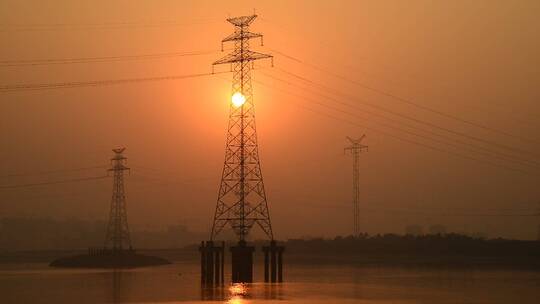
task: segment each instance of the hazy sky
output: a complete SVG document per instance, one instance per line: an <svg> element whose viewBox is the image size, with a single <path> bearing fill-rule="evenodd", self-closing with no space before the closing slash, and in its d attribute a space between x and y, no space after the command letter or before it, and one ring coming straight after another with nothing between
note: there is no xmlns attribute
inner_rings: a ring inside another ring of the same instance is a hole
<svg viewBox="0 0 540 304"><path fill-rule="evenodd" d="M0 1L0 85L88 81L167 76L211 72L211 63L221 57L220 40L234 30L225 18L255 12L260 16L251 28L264 34L265 46L254 49L275 54L275 68L263 63L253 76L261 161L276 238L321 235L349 234L352 228L351 187L351 157L344 154L345 136L358 137L365 133L369 152L361 155L361 190L363 214L361 226L370 233L403 232L404 226L442 224L455 231L481 232L493 236L535 238L539 217L505 217L488 215L528 215L539 210L540 153L539 118L540 76L539 1L139 1ZM36 172L108 165L114 147L124 146L132 171L127 180L129 220L134 229L162 227L182 222L199 231L207 230L212 220L222 167L230 90L230 73L191 79L65 89L0 92L0 186L104 175L104 168L28 176ZM21 216L96 219L107 218L112 179L76 183L0 190L0 216ZM207 55L98 62L20 66L16 61L140 55L209 51ZM366 85L402 97L405 101L368 90ZM334 77L322 68L362 85ZM306 82L283 71L304 77L315 83Z"/></svg>

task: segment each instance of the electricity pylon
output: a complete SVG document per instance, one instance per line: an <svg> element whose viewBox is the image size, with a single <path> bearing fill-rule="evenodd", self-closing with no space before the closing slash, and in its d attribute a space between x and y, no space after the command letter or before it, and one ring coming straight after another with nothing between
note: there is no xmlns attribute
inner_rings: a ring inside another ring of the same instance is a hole
<svg viewBox="0 0 540 304"><path fill-rule="evenodd" d="M124 148L120 148L118 149L112 149L115 154L111 161L112 166L108 171L113 173L113 188L108 227L105 243L105 248L115 251L121 251L128 248L132 249L130 236L127 219L126 202L124 187L124 171L129 170L126 166L127 158L123 156Z"/></svg>
<svg viewBox="0 0 540 304"><path fill-rule="evenodd" d="M256 60L274 58L270 55L261 53L250 50L250 39L261 38L262 46L262 34L249 32L249 26L257 16L251 15L226 19L234 26L236 31L222 40L222 45L229 42L234 43L234 50L229 54L213 63L213 67L222 64L229 64L233 73L232 86L232 100L229 117L224 164L212 229L211 236L211 241L222 231L228 223L242 243L255 223L259 226L269 238L273 241L273 234L260 164L258 149L251 78L251 71Z"/></svg>
<svg viewBox="0 0 540 304"><path fill-rule="evenodd" d="M346 147L343 151L348 152L353 156L353 211L354 225L353 236L358 237L360 233L360 226L359 219L360 215L359 204L360 195L359 178L360 173L359 166L359 157L360 153L368 150L368 146L361 144L361 141L366 137L363 135L358 139L353 139L347 136L346 138L350 141L351 145Z"/></svg>

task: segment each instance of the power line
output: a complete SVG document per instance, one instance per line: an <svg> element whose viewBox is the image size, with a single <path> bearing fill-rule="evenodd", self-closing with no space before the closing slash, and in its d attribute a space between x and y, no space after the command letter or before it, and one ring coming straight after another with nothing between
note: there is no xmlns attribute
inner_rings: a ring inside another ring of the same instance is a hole
<svg viewBox="0 0 540 304"><path fill-rule="evenodd" d="M328 69L319 66L299 59L295 57L286 54L280 51L273 49L273 52L284 57L305 65L319 71L330 75L334 77L348 82L381 95L385 96L417 108L426 111L436 114L440 116L460 122L469 125L494 133L528 142L538 142L533 140L501 130L475 122L438 110L420 104L410 99L402 97L384 90L368 85L333 72Z"/></svg>
<svg viewBox="0 0 540 304"><path fill-rule="evenodd" d="M217 50L199 51L177 52L135 55L113 56L91 57L62 58L52 59L17 60L6 60L0 61L0 67L11 67L28 66L51 65L71 64L82 63L92 63L111 62L131 60L146 60L166 58L176 57L197 56L217 53L222 51L221 50Z"/></svg>
<svg viewBox="0 0 540 304"><path fill-rule="evenodd" d="M132 169L131 172L135 174L134 175L145 179L158 181L166 183L169 183L170 185L179 184L187 184L185 185L194 184L203 181L209 180L214 178L202 177L198 178L180 179L176 178L164 177L161 175L156 175L152 173L148 174L148 172L144 172L140 171L141 167L135 167L135 170Z"/></svg>
<svg viewBox="0 0 540 304"><path fill-rule="evenodd" d="M181 173L177 172L167 171L160 169L148 167L131 165L132 171L137 174L146 178L159 179L164 181L168 181L184 183L193 183L213 179L209 177L200 177L185 179L179 179L175 178ZM173 179L170 178L173 177Z"/></svg>
<svg viewBox="0 0 540 304"><path fill-rule="evenodd" d="M72 172L84 171L94 169L101 169L109 167L107 166L92 166L90 167L85 167L66 169L52 170L35 172L23 173L17 173L0 176L0 178L19 177L27 176L46 175L59 173Z"/></svg>
<svg viewBox="0 0 540 304"><path fill-rule="evenodd" d="M108 178L108 177L109 176L105 175L104 176L86 177L82 178L68 179L56 181L48 182L32 183L20 184L12 185L0 186L0 189L7 189L24 188L40 186L51 185L69 183L80 182L92 180L96 180Z"/></svg>
<svg viewBox="0 0 540 304"><path fill-rule="evenodd" d="M304 105L297 104L302 108L320 115L326 116L330 118L369 130L400 141L419 146L435 151L451 155L455 157L466 159L480 163L483 163L491 166L529 175L533 174L531 172L512 167L473 157L457 152L451 151L417 141L395 135L391 133L349 120L324 112L318 111ZM341 113L350 114L348 112L311 99L306 98L283 90L278 90L294 96L300 97L301 99L315 103ZM253 81L261 85L271 87L263 83L255 80L254 80ZM276 89L274 86L270 88Z"/></svg>
<svg viewBox="0 0 540 304"><path fill-rule="evenodd" d="M225 72L205 73L191 74L183 75L163 76L157 77L135 78L126 79L108 80L87 81L77 82L46 83L40 84L22 84L14 85L0 86L0 93L14 92L17 91L39 90L62 89L66 88L87 87L104 86L134 83L158 81L173 80L202 77L205 76L210 76L216 74L229 73L229 71L223 71Z"/></svg>
<svg viewBox="0 0 540 304"><path fill-rule="evenodd" d="M0 32L20 32L43 31L76 30L115 30L139 28L152 28L173 27L177 27L209 24L221 22L220 20L214 19L207 19L203 20L196 20L189 22L166 21L156 22L117 22L95 23L53 23L31 24L6 24L0 25Z"/></svg>
<svg viewBox="0 0 540 304"><path fill-rule="evenodd" d="M316 82L312 80L280 68L276 68L280 71L288 75L301 80L312 85L317 86L323 89L355 100L365 105L393 115L405 119L421 124L462 137L485 144L511 151L535 157L537 156L535 153L495 142L478 137L467 134L467 133L456 131L452 129L440 126L436 124L425 121L403 114L394 111L376 104L370 103L355 96L350 95ZM528 162L540 165L537 161L525 160ZM279 79L277 80L284 81Z"/></svg>
<svg viewBox="0 0 540 304"><path fill-rule="evenodd" d="M324 98L346 106L366 113L372 116L376 116L392 122L401 124L413 129L430 134L438 138L435 138L422 135L421 137L429 139L436 142L441 143L455 147L460 148L462 147L456 144L462 144L467 149L475 152L494 157L504 160L509 161L523 165L533 165L538 166L540 163L516 156L489 149L482 146L478 146L431 131L422 129L416 126L397 121L382 114L366 110L355 105L350 104L341 100L316 92L277 77L265 73L261 73L262 75L284 83L288 85L293 86L320 96ZM402 118L407 118L414 121L414 122L428 124L426 125L452 133L455 132L449 129L436 126L436 125L412 118L403 115L390 110L384 111ZM418 134L407 131L388 124L378 123L389 128L396 129L399 131L419 136ZM363 103L374 107L380 110L387 110L384 108L361 101ZM447 140L451 142L440 141L439 137ZM346 112L350 115L356 115Z"/></svg>
<svg viewBox="0 0 540 304"><path fill-rule="evenodd" d="M307 78L285 70L284 69L276 68L280 71L303 81L319 87L347 97L352 98L364 104L369 106L405 119L407 119L415 122L421 124L444 131L460 136L465 137L472 140L481 142L509 150L526 154L537 156L535 153L512 147L467 134L467 133L460 132L447 128L428 122L396 112L387 108L371 103L365 101L355 96L349 95L338 90L331 88Z"/></svg>
<svg viewBox="0 0 540 304"><path fill-rule="evenodd" d="M505 154L501 154L500 152L495 152L485 148L472 146L467 143L457 140L429 131L416 128L418 130L441 137L451 141L451 143L445 142L438 139L404 130L388 124L382 124L382 125L400 132L404 132L414 136L419 137L454 147L462 148L453 143L454 142L465 144L465 148L484 155L491 156L504 160L519 164L524 164L524 162L511 156L504 157ZM319 102L298 94L289 92L285 90L272 87L285 93L291 95L296 96L307 101L318 104L324 107L358 118L362 118L357 115L341 109L330 106L324 103ZM390 121L395 122L395 121L377 113L372 112L362 109L327 96L323 94L317 94L328 101L334 101L370 114L370 115L379 116L389 120ZM299 105L299 107L312 112L349 123L353 123L331 115L314 110L305 106ZM305 90L308 90L284 80L262 73L265 76L278 80ZM269 87L269 86L259 81L254 81L258 84ZM487 154L482 152L478 152L478 150L484 150L492 154ZM404 124L410 128L416 129L410 125L400 122L400 124ZM520 172L529 174L531 173L521 170L516 170ZM512 168L504 166L502 167L516 171ZM498 155L491 155L494 153ZM469 159L471 158L467 157L465 158ZM221 79L225 78L219 77Z"/></svg>
<svg viewBox="0 0 540 304"><path fill-rule="evenodd" d="M503 118L521 124L525 124L529 126L532 122L533 124L537 121L535 120L526 119L522 116L507 110ZM275 29L284 34L291 35L290 27L284 26L271 20L261 18L261 20L275 27ZM295 37L303 40L307 43L317 43L321 48L332 49L333 45L319 40L312 40L302 36ZM353 69L360 72L365 75L371 75L377 77L377 73L373 74L364 69L348 65L344 65L344 67ZM403 76L403 71L401 70L397 71L393 66L378 62L378 65L386 69L390 69L392 73L398 73ZM468 108L478 112L486 113L486 107L480 107L479 105L465 104ZM492 106L497 106L500 108L507 108L507 106L499 103L495 103L491 100L489 104ZM282 53L278 54L276 50L276 54L295 61L298 61L298 59ZM360 58L371 63L374 62L365 56L361 57L355 56L355 59ZM405 75L410 81L412 77L416 79L418 75L409 73L409 75ZM395 79L388 79L387 74L385 76L386 81L396 82ZM532 140L530 137L528 140ZM379 72L379 76L381 76Z"/></svg>
<svg viewBox="0 0 540 304"><path fill-rule="evenodd" d="M42 194L37 195L28 197L22 196L18 196L10 198L3 199L3 201L13 201L18 203L23 202L41 201L48 200L53 200L57 201L61 199L78 198L96 199L91 195L97 195L93 192L91 193L79 192L71 192L67 193L50 193L46 195ZM14 193L13 191L9 193ZM22 192L17 192L20 193ZM104 194L99 194L102 195Z"/></svg>

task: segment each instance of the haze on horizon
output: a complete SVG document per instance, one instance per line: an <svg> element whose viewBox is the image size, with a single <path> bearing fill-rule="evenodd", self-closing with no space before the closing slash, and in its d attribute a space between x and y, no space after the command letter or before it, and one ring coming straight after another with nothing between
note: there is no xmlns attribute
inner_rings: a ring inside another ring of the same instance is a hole
<svg viewBox="0 0 540 304"><path fill-rule="evenodd" d="M489 236L535 239L540 218L533 216L493 216L538 214L540 167L540 103L540 42L536 32L540 26L538 1L227 1L93 1L84 3L69 1L0 1L0 6L0 84L7 85L137 78L209 73L212 62L221 57L220 40L233 30L225 20L229 15L259 14L251 29L264 34L265 45L253 48L275 54L275 68L263 64L253 75L260 157L275 235L279 240L307 235L328 237L351 234L351 157L343 154L347 136L358 137L365 133L369 152L361 155L362 228L370 233L403 233L405 225L445 225L450 231L481 232ZM222 167L230 92L230 73L198 78L107 86L32 91L0 92L0 186L104 175L105 168L35 175L29 173L109 165L112 148L123 146L132 172L127 178L128 217L132 229L155 229L182 222L196 231L207 231L213 215ZM86 182L0 190L0 217L34 217L106 219L109 208L112 179ZM86 63L10 66L8 61L165 54L175 52L209 52L205 55ZM356 85L302 63L298 59L443 113L509 133L494 132L427 111ZM452 134L369 108L358 101L314 87L282 71L287 71L382 107L456 132ZM457 147L417 137L405 132L412 123L428 136L430 132L445 134ZM355 104L359 108L393 117L395 123L340 105L339 101ZM474 158L468 159L399 140L395 136ZM458 136L457 132L514 148L510 150ZM492 151L526 160L519 163L493 157ZM282 83L277 78L306 87L310 92ZM485 147L489 151L473 152L470 147ZM501 166L527 171L521 173ZM283 91L296 91L295 96Z"/></svg>

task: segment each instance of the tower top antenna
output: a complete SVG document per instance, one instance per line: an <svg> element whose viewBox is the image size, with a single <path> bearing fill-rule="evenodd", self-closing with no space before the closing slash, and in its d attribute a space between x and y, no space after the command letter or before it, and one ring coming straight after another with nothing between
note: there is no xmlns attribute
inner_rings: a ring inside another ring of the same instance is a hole
<svg viewBox="0 0 540 304"><path fill-rule="evenodd" d="M258 15L254 14L252 15L251 15L235 17L228 18L227 21L236 26L241 27L250 25L257 17L257 16Z"/></svg>
<svg viewBox="0 0 540 304"><path fill-rule="evenodd" d="M356 139L350 138L352 137L346 136L346 137L351 143L352 144L360 144L360 143L366 136L364 133L360 138Z"/></svg>

